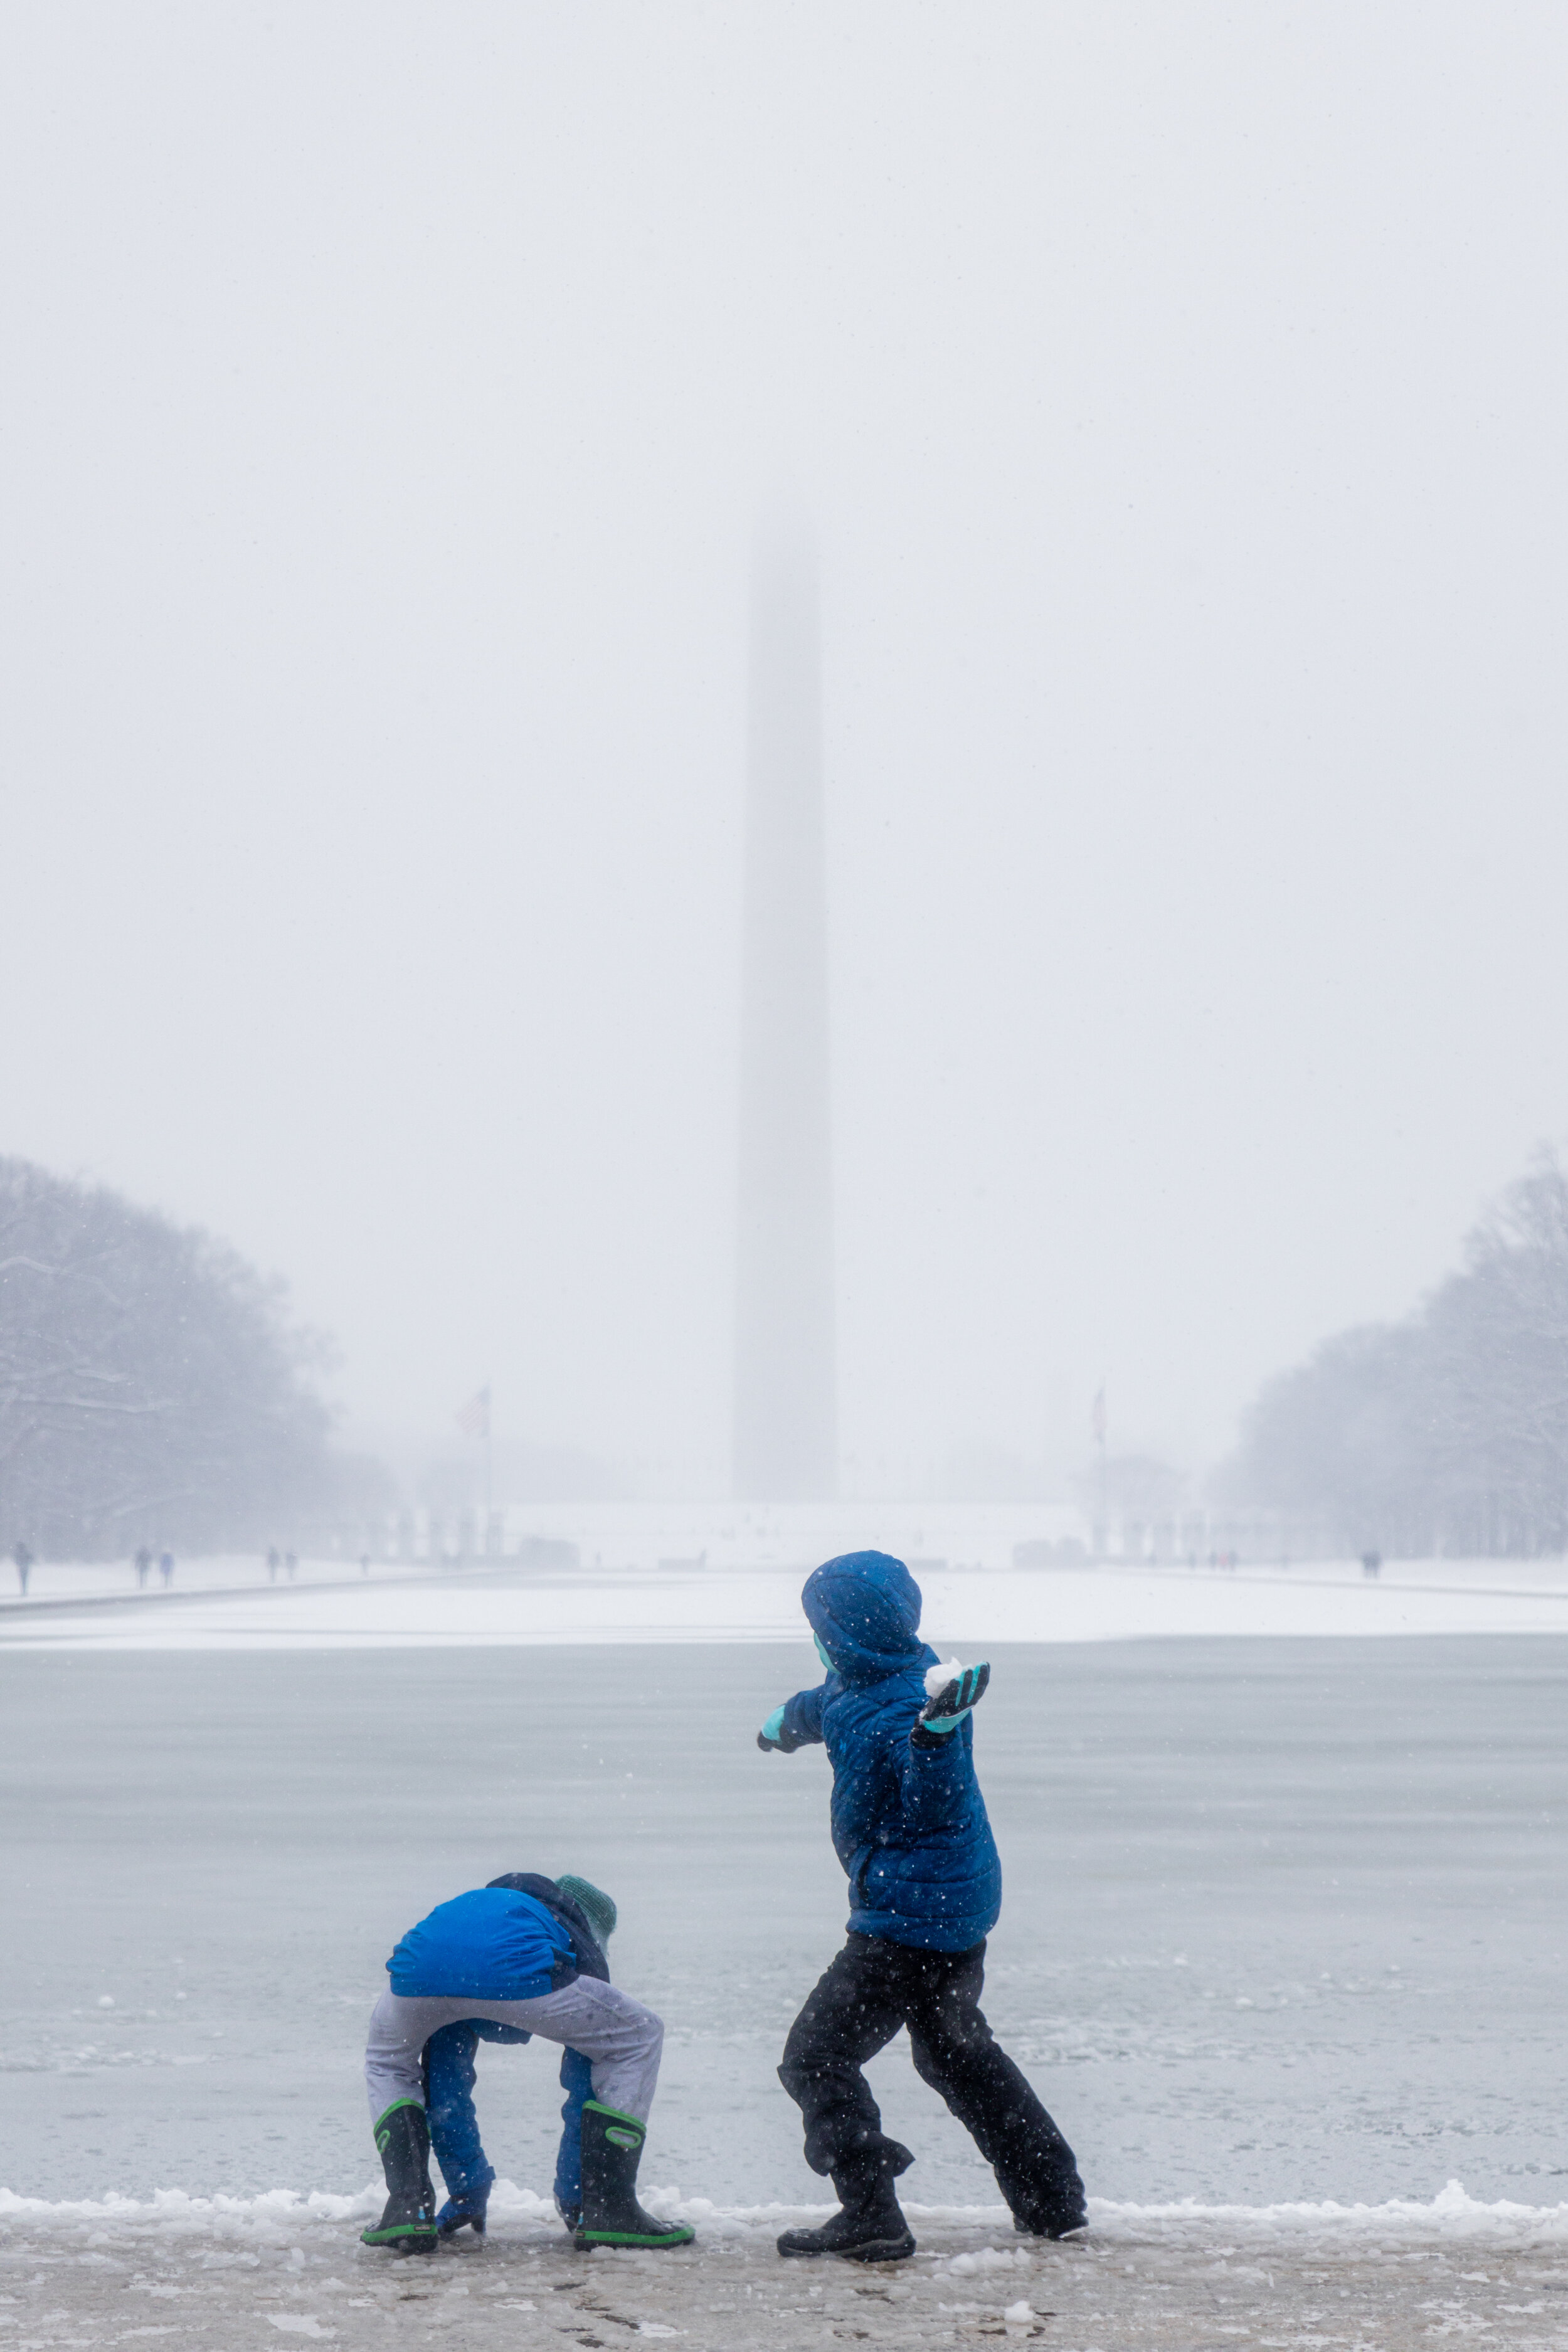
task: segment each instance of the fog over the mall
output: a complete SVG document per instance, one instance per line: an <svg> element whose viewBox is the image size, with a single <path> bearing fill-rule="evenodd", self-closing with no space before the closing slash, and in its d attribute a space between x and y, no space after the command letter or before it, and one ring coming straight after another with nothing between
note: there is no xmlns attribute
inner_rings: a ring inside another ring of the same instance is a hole
<svg viewBox="0 0 1568 2352"><path fill-rule="evenodd" d="M299 1312L337 1337L346 1433L398 1457L452 1438L452 1412L489 1376L499 1448L574 1449L647 1488L721 1491L730 1444L748 578L759 516L809 513L821 576L840 1436L851 1491L1061 1489L1088 1454L1092 1396L1108 1382L1114 1442L1203 1467L1260 1381L1343 1325L1403 1314L1447 1269L1480 1204L1568 1122L1564 635L1568 18L1559 7L720 6L373 5L13 10L0 48L5 806L0 1149L100 1180L217 1232L290 1282Z"/></svg>

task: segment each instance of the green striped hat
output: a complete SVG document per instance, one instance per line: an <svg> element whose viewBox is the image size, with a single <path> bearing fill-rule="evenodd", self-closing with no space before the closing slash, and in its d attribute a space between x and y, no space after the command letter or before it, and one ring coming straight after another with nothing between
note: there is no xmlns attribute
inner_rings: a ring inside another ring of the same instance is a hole
<svg viewBox="0 0 1568 2352"><path fill-rule="evenodd" d="M574 1900L587 1918L597 1940L602 1946L607 1942L617 1923L617 1907L611 1897L584 1878L571 1874L560 1874L555 1882L561 1892Z"/></svg>

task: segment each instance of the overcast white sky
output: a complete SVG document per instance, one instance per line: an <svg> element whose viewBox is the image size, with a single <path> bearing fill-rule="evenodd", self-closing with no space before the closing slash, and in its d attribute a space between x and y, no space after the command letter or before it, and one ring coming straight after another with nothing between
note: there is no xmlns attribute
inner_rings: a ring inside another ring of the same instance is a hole
<svg viewBox="0 0 1568 2352"><path fill-rule="evenodd" d="M861 1487L979 1477L985 1449L1075 1465L1105 1375L1115 1444L1212 1459L1256 1382L1344 1323L1402 1313L1446 1268L1479 1203L1568 1120L1564 621L1568 14L1559 5L68 5L9 10L0 47L5 867L0 1148L102 1180L217 1231L290 1280L300 1312L337 1334L353 1424L436 1434L489 1371L502 1437L580 1445L696 1492L723 1485L728 1439L745 580L752 518L785 482L815 515L823 555L844 1448Z"/></svg>

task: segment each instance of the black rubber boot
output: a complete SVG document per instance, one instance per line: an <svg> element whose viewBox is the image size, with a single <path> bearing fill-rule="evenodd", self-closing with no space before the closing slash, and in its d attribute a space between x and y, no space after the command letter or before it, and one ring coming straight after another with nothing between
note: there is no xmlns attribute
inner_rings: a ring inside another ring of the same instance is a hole
<svg viewBox="0 0 1568 2352"><path fill-rule="evenodd" d="M1041 2236L1057 2242L1087 2227L1087 2214L1082 2205L1049 2211L1031 2212L1015 2211L1014 2227L1018 2233Z"/></svg>
<svg viewBox="0 0 1568 2352"><path fill-rule="evenodd" d="M363 2243L405 2252L432 2252L437 2244L434 2192L428 2171L430 2143L426 2110L412 2100L403 2100L385 2110L374 2126L374 2137L382 2158L389 2196L380 2221L362 2233Z"/></svg>
<svg viewBox="0 0 1568 2352"><path fill-rule="evenodd" d="M584 2105L581 2130L582 2167L582 2216L574 2239L579 2248L605 2245L661 2250L687 2244L695 2232L687 2225L661 2223L640 2207L636 2197L636 2179L646 2131L643 2122L591 2100Z"/></svg>
<svg viewBox="0 0 1568 2352"><path fill-rule="evenodd" d="M835 2255L866 2263L900 2261L914 2254L917 2243L897 2199L893 2171L883 2164L863 2161L847 2163L831 2174L842 2210L821 2228L787 2231L777 2239L777 2252L784 2256Z"/></svg>
<svg viewBox="0 0 1568 2352"><path fill-rule="evenodd" d="M994 2168L998 2182L1012 2210L1016 2232L1058 2241L1088 2227L1085 2189L1070 2150L1048 2117L1043 2118L1049 2135L1037 2134L1035 2148L1025 2161L998 2162Z"/></svg>

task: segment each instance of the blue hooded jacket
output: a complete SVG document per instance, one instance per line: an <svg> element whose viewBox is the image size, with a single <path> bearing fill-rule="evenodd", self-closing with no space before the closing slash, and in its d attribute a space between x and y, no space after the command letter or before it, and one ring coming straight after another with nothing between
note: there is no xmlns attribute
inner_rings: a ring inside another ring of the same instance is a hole
<svg viewBox="0 0 1568 2352"><path fill-rule="evenodd" d="M457 2199L482 2194L496 2177L482 2147L473 2100L478 2042L526 2043L531 2037L527 2030L483 2019L467 2019L438 2029L425 2047L426 2111L433 2149L449 2190ZM504 1875L479 1893L507 1891L533 1900L568 1937L576 1964L569 1973L610 1981L606 1958L582 1907L546 1875L527 1873ZM555 2194L564 2210L581 2206L580 2147L582 2109L592 2092L591 2062L568 2046L562 2053L560 2081L568 2096L561 2110L563 2126L557 2158ZM559 1980L571 1980L559 1956L552 1972ZM436 1921L455 1906L445 1906L430 1918Z"/></svg>
<svg viewBox="0 0 1568 2352"><path fill-rule="evenodd" d="M574 1936L555 1906L511 1880L468 1892L438 1906L401 1938L386 1964L394 1993L403 1998L456 1996L492 2001L528 2000L571 1984L580 1972Z"/></svg>
<svg viewBox="0 0 1568 2352"><path fill-rule="evenodd" d="M925 1699L924 1673L938 1655L920 1639L921 1591L902 1561L868 1550L831 1559L814 1571L802 1591L804 1612L834 1667L824 1685L795 1695L784 1707L783 1727L791 1744L823 1741L834 1769L831 1836L850 1884L850 1931L942 1952L967 1950L983 1940L1000 1916L1001 1866L973 1767L972 1717L949 1735L910 1738Z"/></svg>

